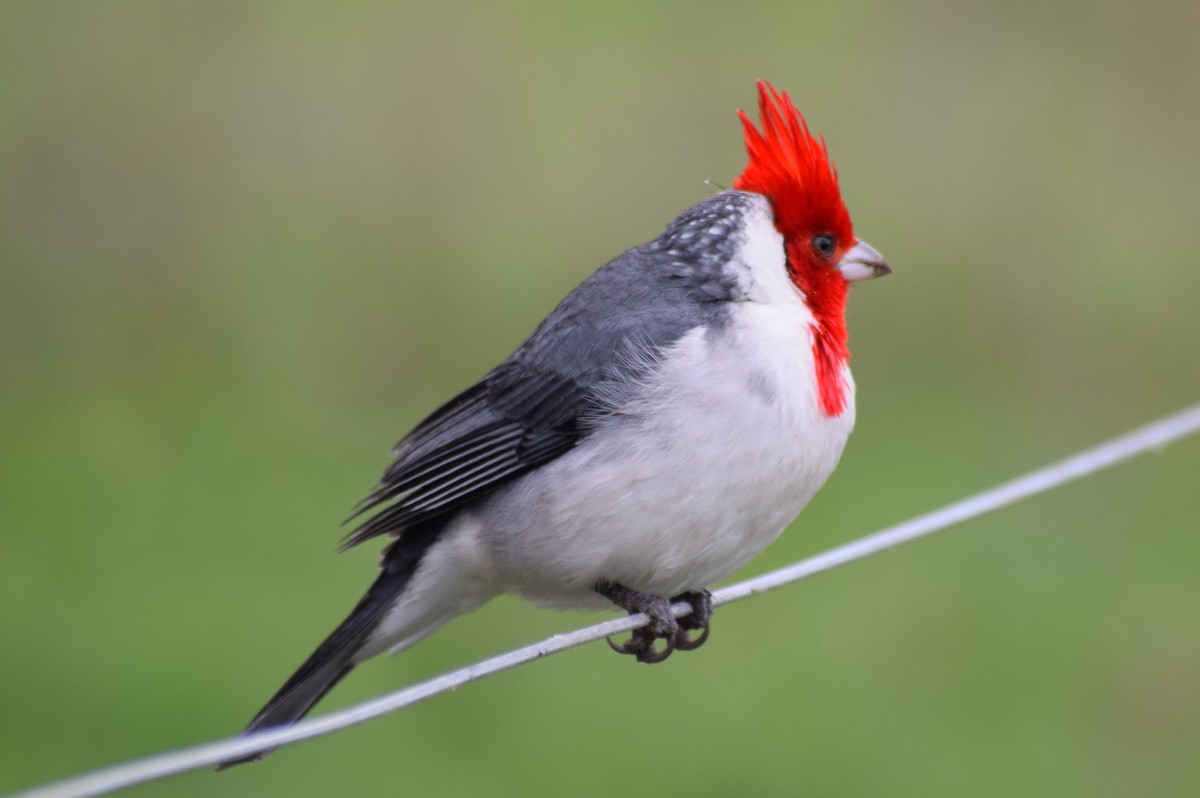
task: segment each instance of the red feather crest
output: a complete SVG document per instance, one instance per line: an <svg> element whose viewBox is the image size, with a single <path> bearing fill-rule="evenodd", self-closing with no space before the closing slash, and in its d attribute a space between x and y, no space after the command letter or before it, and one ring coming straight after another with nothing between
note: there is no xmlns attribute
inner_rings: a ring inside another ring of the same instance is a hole
<svg viewBox="0 0 1200 798"><path fill-rule="evenodd" d="M735 189L763 194L771 200L775 210L777 226L786 239L824 228L832 232L848 247L853 245L850 219L841 199L836 170L830 160L823 138L812 136L805 121L785 92L779 93L764 79L757 82L759 91L759 109L763 128L761 133L743 110L739 110L749 162L733 185Z"/></svg>

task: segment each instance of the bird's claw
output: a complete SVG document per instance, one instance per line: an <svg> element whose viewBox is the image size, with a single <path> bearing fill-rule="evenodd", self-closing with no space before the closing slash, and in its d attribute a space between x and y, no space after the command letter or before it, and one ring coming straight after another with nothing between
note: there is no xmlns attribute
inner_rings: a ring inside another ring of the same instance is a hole
<svg viewBox="0 0 1200 798"><path fill-rule="evenodd" d="M702 627L702 633L696 638L691 637L688 629L681 628L674 639L674 647L682 651L689 651L698 648L707 640L710 630L710 625L706 622Z"/></svg>
<svg viewBox="0 0 1200 798"><path fill-rule="evenodd" d="M599 582L596 587L597 591L631 613L645 613L649 619L646 625L633 631L629 640L619 644L610 637L606 639L609 645L617 653L635 656L638 661L649 664L662 662L675 650L693 650L701 646L709 636L712 611L712 594L707 589L680 594L669 602L662 598L630 589L610 582ZM693 608L686 616L676 619L671 612L671 603L686 602ZM690 632L702 630L699 636L693 638ZM664 641L661 649L658 645L659 640Z"/></svg>
<svg viewBox="0 0 1200 798"><path fill-rule="evenodd" d="M712 592L707 590L684 593L672 599L672 603L684 601L690 604L692 608L691 613L677 620L679 628L674 640L674 648L685 651L693 650L700 647L709 637L712 612ZM693 639L688 632L702 630L701 634Z"/></svg>
<svg viewBox="0 0 1200 798"><path fill-rule="evenodd" d="M676 649L679 632L669 632L664 635L659 635L644 627L633 631L631 638L623 644L615 643L611 637L607 638L608 645L618 653L625 655L634 655L639 662L653 664L663 661ZM663 648L659 649L656 644L660 638L665 642Z"/></svg>
<svg viewBox="0 0 1200 798"><path fill-rule="evenodd" d="M611 648L619 653L633 655L640 662L651 664L664 661L674 650L680 627L672 613L670 603L663 598L627 588L619 584L603 581L596 585L596 591L632 614L645 613L649 619L646 625L632 631L630 640L619 644L609 638L608 642ZM663 639L663 647L659 648L656 642Z"/></svg>

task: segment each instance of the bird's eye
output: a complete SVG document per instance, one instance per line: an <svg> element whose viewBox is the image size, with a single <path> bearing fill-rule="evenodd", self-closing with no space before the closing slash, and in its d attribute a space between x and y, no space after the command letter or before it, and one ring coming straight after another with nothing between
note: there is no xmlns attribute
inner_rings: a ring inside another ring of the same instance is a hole
<svg viewBox="0 0 1200 798"><path fill-rule="evenodd" d="M827 259L832 257L836 249L836 239L831 234L819 234L813 237L812 242L813 247L820 256Z"/></svg>

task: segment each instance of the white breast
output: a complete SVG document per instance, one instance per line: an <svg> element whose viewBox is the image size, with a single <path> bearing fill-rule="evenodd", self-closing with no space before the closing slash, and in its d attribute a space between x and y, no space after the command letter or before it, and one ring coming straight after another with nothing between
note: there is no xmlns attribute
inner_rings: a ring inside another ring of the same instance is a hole
<svg viewBox="0 0 1200 798"><path fill-rule="evenodd" d="M602 579L665 597L708 586L733 572L767 546L804 507L835 467L854 422L853 382L846 411L836 419L824 416L817 406L809 312L785 274L781 242L764 210L751 218L751 228L738 257L749 301L734 304L727 324L713 328L695 327L669 350L653 355L659 367L576 448L497 494L474 515L472 534L487 550L493 571L504 587L547 606L596 607L608 604L591 590Z"/></svg>

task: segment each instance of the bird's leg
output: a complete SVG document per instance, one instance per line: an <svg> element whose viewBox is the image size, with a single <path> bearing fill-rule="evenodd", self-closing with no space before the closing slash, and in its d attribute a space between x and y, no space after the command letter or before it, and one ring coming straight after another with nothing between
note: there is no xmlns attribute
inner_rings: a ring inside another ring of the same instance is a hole
<svg viewBox="0 0 1200 798"><path fill-rule="evenodd" d="M608 639L609 645L618 653L634 655L639 662L651 664L665 660L675 648L675 641L680 628L671 611L671 604L664 598L648 594L606 581L601 581L594 587L597 592L631 614L645 613L649 618L648 624L632 631L631 639L619 645ZM660 651L655 644L661 638L664 642L664 646Z"/></svg>
<svg viewBox="0 0 1200 798"><path fill-rule="evenodd" d="M680 630L675 637L675 648L682 650L693 650L701 646L707 640L710 630L710 622L712 615L712 592L706 589L698 591L693 591L681 594L672 599L670 603L687 602L693 607L691 613L676 620ZM690 637L689 632L702 629L702 633L695 639Z"/></svg>

